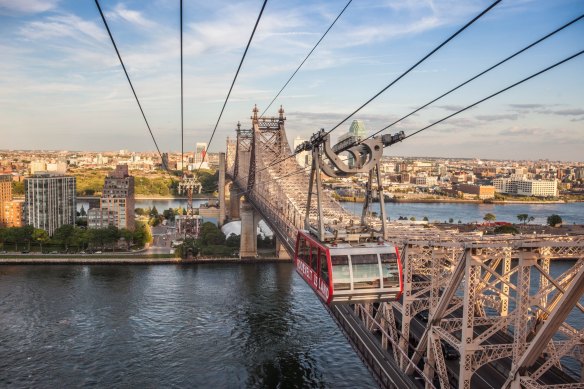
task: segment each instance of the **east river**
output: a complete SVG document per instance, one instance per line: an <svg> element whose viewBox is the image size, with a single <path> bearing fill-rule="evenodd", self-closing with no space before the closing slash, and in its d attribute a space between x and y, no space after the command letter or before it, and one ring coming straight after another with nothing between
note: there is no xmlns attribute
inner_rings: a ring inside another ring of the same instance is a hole
<svg viewBox="0 0 584 389"><path fill-rule="evenodd" d="M77 387L86 386L109 387L300 388L370 388L376 387L369 373L312 291L296 273L290 263L273 264L169 265L140 266L111 265L89 266L67 265L40 266L0 266L0 387ZM556 277L573 265L572 261L552 262L552 275ZM578 329L582 327L583 315L575 309L566 321ZM565 366L574 372L579 366L572 361L566 361Z"/></svg>
<svg viewBox="0 0 584 389"><path fill-rule="evenodd" d="M94 266L0 266L0 387L163 387L248 388L283 387L367 388L375 386L367 370L314 294L295 272L291 264L225 265Z"/></svg>
<svg viewBox="0 0 584 389"><path fill-rule="evenodd" d="M455 224L459 221L463 223L482 222L485 213L494 213L498 221L505 221L513 223L518 223L517 214L527 214L536 218L531 224L546 224L547 217L553 214L559 214L566 224L584 224L584 203L580 203L538 204L487 204L465 203L386 203L386 211L391 220L397 220L400 216L408 218L414 217L417 221L427 217L431 221L445 222L452 218ZM146 200L138 199L135 207L149 207L156 206L159 212L169 208L186 207L186 200L176 199L168 199ZM346 210L361 215L362 203L341 203ZM81 199L78 203L78 209L83 205L87 211L88 202ZM379 212L379 204L375 202L372 206L372 211ZM206 201L196 200L193 205L198 206Z"/></svg>

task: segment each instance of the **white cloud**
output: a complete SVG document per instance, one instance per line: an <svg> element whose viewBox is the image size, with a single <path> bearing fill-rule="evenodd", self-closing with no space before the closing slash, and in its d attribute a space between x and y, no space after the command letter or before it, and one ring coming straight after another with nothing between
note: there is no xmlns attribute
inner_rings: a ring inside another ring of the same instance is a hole
<svg viewBox="0 0 584 389"><path fill-rule="evenodd" d="M113 11L107 13L107 18L118 19L122 19L135 25L144 28L152 28L156 26L156 23L144 17L143 13L135 10L128 9L124 4L120 3L115 6Z"/></svg>
<svg viewBox="0 0 584 389"><path fill-rule="evenodd" d="M77 15L64 13L50 16L44 19L31 22L24 25L19 31L22 36L28 39L37 41L42 40L51 40L57 38L69 38L78 41L85 41L89 38L94 41L103 42L107 40L107 36L103 28L95 23L81 18Z"/></svg>
<svg viewBox="0 0 584 389"><path fill-rule="evenodd" d="M48 11L53 9L58 5L59 0L0 0L0 14L3 10L12 13L39 13Z"/></svg>

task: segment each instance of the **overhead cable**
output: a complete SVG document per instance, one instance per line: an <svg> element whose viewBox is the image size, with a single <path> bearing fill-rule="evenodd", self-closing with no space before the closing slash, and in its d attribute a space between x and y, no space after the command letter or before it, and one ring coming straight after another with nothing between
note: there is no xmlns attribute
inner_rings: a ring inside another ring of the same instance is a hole
<svg viewBox="0 0 584 389"><path fill-rule="evenodd" d="M328 131L325 134L329 134L345 122L378 97L388 89L404 77L431 56L438 51L453 39L487 13L503 0L497 0L466 24L435 48L427 54L403 73L386 86L342 120Z"/></svg>
<svg viewBox="0 0 584 389"><path fill-rule="evenodd" d="M584 54L584 50L570 56L529 76L490 95L453 113L445 117L406 136L404 140L409 138L438 124L471 108L500 94L509 90L552 69L581 55Z"/></svg>
<svg viewBox="0 0 584 389"><path fill-rule="evenodd" d="M117 55L126 77L129 84L147 127L155 146L158 153L162 162L163 160L162 154L154 136L150 126L135 90L132 83L123 61L114 39L109 27L106 19L101 8L98 0L95 0L95 3L98 9L112 43ZM168 172L168 169L163 162L162 164L166 171Z"/></svg>
<svg viewBox="0 0 584 389"><path fill-rule="evenodd" d="M216 123L212 132L211 136L207 145L207 150L210 146L222 116L239 73L253 38L262 15L268 0L264 0L264 1L258 16L247 44L236 72L223 105ZM203 156L197 172L200 171L202 165L206 156L206 152Z"/></svg>
<svg viewBox="0 0 584 389"><path fill-rule="evenodd" d="M307 60L319 45L348 7L351 4L352 0L349 0L347 3L324 33L314 46L309 52L289 78L279 91L264 110L260 116L264 116L264 115L286 87L294 77Z"/></svg>

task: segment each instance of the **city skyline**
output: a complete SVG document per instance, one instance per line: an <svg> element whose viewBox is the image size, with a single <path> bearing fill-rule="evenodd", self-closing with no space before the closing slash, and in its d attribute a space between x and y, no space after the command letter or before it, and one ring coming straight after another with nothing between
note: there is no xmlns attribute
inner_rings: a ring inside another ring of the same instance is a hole
<svg viewBox="0 0 584 389"><path fill-rule="evenodd" d="M60 149L93 151L110 149L155 150L94 5L67 1L0 1L0 46L6 55L0 67L0 136L2 149ZM288 138L307 137L320 128L329 129L488 5L486 1L459 2L444 1L412 2L388 2L361 1L353 3L267 114L276 115L280 103L286 109ZM584 133L583 58L577 58L544 75L389 149L385 154L399 156L424 155L428 157L583 161ZM333 135L338 136L347 131L353 119L362 120L370 134L581 14L584 6L576 1L564 0L555 2L533 1L504 2L362 111L347 121ZM145 4L135 1L111 1L102 5L162 152L180 150L178 2L161 0ZM185 1L185 151L193 152L196 142L207 142L261 3L256 1L207 3ZM254 103L262 111L292 71L340 11L346 2L316 2L306 5L299 1L285 4L269 2L209 152L223 150L226 136L233 136L237 121L247 128ZM584 30L584 21L579 22L499 69L389 130L414 131L582 49L580 39Z"/></svg>

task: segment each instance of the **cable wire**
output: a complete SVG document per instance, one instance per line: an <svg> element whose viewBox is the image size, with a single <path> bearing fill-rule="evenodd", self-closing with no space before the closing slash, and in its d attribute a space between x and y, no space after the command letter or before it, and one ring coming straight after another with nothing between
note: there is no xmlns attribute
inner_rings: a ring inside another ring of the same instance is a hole
<svg viewBox="0 0 584 389"><path fill-rule="evenodd" d="M329 134L362 109L378 97L388 89L404 77L431 56L438 51L457 36L501 2L503 0L497 0L457 31L438 46L435 48L398 77L382 89L359 107L328 131L326 132L327 136Z"/></svg>
<svg viewBox="0 0 584 389"><path fill-rule="evenodd" d="M439 50L458 35L491 10L502 1L498 0L494 2L453 34L421 59L398 77L368 100L358 108L336 125L325 133L328 135L355 114L383 93L402 78L418 66L428 58ZM274 162L263 168L256 171L256 174L261 171L287 160L298 154L295 150L292 154Z"/></svg>
<svg viewBox="0 0 584 389"><path fill-rule="evenodd" d="M180 0L180 83L181 105L181 166L181 171L184 171L184 104L183 81L183 0Z"/></svg>
<svg viewBox="0 0 584 389"><path fill-rule="evenodd" d="M209 141L207 145L207 151L210 146L224 111L237 78L245 58L248 50L250 46L258 25L268 0L264 0L263 4L256 21L249 39L242 57L234 77L223 105L216 123L213 130ZM205 153L197 170L197 172L200 171L202 165L205 159L207 153Z"/></svg>
<svg viewBox="0 0 584 389"><path fill-rule="evenodd" d="M351 3L353 0L349 0L344 7L333 21L332 23L317 42L314 46L302 61L295 71L292 74L286 82L275 96L264 110L260 116L264 116L264 115L272 105L300 69L315 50L326 36Z"/></svg>
<svg viewBox="0 0 584 389"><path fill-rule="evenodd" d="M98 0L95 0L95 3L98 9L107 31L114 48L132 91L142 115L155 146L162 161L162 154L154 136L150 126L140 102L136 92L131 81L121 56L116 44L105 17ZM166 171L168 172L168 168L162 164L164 166Z"/></svg>
<svg viewBox="0 0 584 389"><path fill-rule="evenodd" d="M356 146L386 130L432 104L464 86L480 77L503 64L522 53L542 42L582 19L584 18L584 14L583 14L560 27L518 51L472 77L462 83L439 96L404 116L400 118L370 135L366 138L357 142L354 142L350 147Z"/></svg>
<svg viewBox="0 0 584 389"><path fill-rule="evenodd" d="M584 50L582 50L566 58L535 73L490 95L447 116L406 136L403 140L407 139L438 124L469 109L500 94L513 88L554 68L579 56L584 54Z"/></svg>

